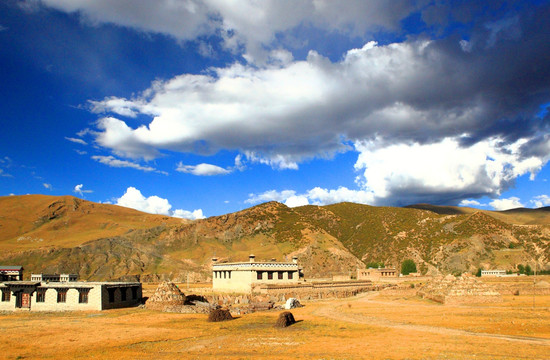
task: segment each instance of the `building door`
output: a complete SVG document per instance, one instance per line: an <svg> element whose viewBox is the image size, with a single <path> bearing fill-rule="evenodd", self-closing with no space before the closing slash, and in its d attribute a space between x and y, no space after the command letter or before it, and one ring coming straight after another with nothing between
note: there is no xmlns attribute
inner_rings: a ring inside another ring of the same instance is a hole
<svg viewBox="0 0 550 360"><path fill-rule="evenodd" d="M21 307L24 308L29 308L30 310L30 305L31 303L30 298L30 294L28 293L23 293L21 294L22 296Z"/></svg>
<svg viewBox="0 0 550 360"><path fill-rule="evenodd" d="M20 291L16 293L15 292L16 300L16 308L25 308L30 309L30 303L31 305L30 299L30 295L31 294Z"/></svg>

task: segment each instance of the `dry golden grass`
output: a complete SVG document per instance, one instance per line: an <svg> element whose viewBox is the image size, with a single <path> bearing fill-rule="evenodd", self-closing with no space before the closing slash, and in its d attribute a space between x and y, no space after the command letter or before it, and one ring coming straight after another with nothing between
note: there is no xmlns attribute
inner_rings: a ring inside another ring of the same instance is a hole
<svg viewBox="0 0 550 360"><path fill-rule="evenodd" d="M0 314L0 358L19 359L95 358L102 359L283 359L293 358L310 359L548 359L550 352L550 296L537 296L537 308L532 309L532 296L506 296L504 303L463 306L447 306L416 298L414 294L383 292L364 294L355 298L306 302L304 308L291 310L298 322L285 329L273 328L280 311L249 314L228 322L218 323L207 323L207 315L164 313L141 309L125 309L100 312L42 313L21 312Z"/></svg>

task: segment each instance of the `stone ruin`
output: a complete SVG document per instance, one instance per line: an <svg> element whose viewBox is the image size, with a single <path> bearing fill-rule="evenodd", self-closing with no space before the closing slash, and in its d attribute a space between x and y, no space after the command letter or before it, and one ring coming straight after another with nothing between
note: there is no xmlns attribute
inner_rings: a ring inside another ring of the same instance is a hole
<svg viewBox="0 0 550 360"><path fill-rule="evenodd" d="M168 307L181 306L185 305L186 297L174 283L165 281L159 284L153 296L152 296L147 300L145 305L147 309L166 311Z"/></svg>
<svg viewBox="0 0 550 360"><path fill-rule="evenodd" d="M451 275L447 275L446 277L434 279L423 286L417 291L417 295L443 304L458 304L481 303L495 303L503 301L501 294L493 287L486 284L474 277L465 275L458 277Z"/></svg>

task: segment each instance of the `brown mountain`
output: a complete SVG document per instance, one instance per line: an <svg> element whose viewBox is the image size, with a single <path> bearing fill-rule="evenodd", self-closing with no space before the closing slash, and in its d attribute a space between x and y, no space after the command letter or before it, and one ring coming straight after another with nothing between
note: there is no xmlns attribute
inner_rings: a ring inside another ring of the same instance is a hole
<svg viewBox="0 0 550 360"><path fill-rule="evenodd" d="M215 256L222 261L244 260L252 252L259 259L285 259L297 254L307 276L318 277L354 273L356 268L374 261L397 267L406 258L412 258L423 272L452 272L475 271L479 266L512 269L518 264L525 264L537 259L539 267L549 263L550 255L550 212L543 208L502 212L479 211L475 209L418 205L405 208L375 207L350 203L292 208L276 202L265 203L239 212L193 221L143 213L114 205L98 204L68 196L60 197L30 195L0 197L0 263L24 266L28 275L32 272L65 272L78 273L82 279L114 279L138 275L145 279L169 278L183 280L189 275L194 279L208 279L211 257Z"/></svg>

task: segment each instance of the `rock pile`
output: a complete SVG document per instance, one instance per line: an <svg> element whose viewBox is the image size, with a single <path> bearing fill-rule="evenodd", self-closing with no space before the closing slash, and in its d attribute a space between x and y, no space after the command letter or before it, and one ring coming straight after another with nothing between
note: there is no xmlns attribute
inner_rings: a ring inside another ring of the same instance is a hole
<svg viewBox="0 0 550 360"><path fill-rule="evenodd" d="M474 277L465 275L458 277L451 275L441 278L437 278L427 283L417 291L417 295L426 298L445 304L491 303L503 301L501 294L492 287L482 282Z"/></svg>
<svg viewBox="0 0 550 360"><path fill-rule="evenodd" d="M275 325L275 327L282 328L287 327L295 323L296 323L295 319L292 313L287 311L281 313L280 314Z"/></svg>
<svg viewBox="0 0 550 360"><path fill-rule="evenodd" d="M211 311L210 312L208 318L209 323L210 322L217 322L229 320L232 320L233 318L229 310L225 309L215 309Z"/></svg>
<svg viewBox="0 0 550 360"><path fill-rule="evenodd" d="M146 308L156 310L161 310L163 311L167 308L178 306L184 306L186 299L186 297L173 282L161 282L157 288L153 296L150 297L146 302Z"/></svg>

